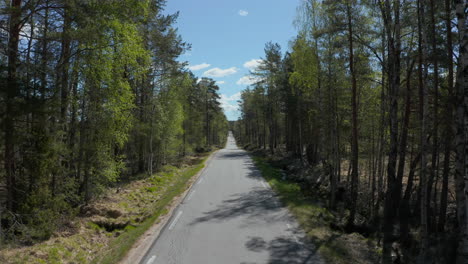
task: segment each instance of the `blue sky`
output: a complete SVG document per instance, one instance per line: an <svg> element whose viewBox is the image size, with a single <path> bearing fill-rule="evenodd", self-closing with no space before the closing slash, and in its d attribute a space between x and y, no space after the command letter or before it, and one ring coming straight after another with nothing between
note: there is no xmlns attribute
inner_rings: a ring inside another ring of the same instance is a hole
<svg viewBox="0 0 468 264"><path fill-rule="evenodd" d="M240 91L246 88L250 81L248 77L249 69L255 66L264 53L264 45L269 41L277 42L281 45L283 52L288 49L288 42L297 34L292 22L296 15L296 8L302 0L168 0L165 12L171 14L179 11L180 15L176 26L183 39L192 45L192 50L181 56L180 60L188 62L193 73L200 77L210 77L216 80L220 88L223 107L229 120L238 120L239 113L236 109Z"/></svg>

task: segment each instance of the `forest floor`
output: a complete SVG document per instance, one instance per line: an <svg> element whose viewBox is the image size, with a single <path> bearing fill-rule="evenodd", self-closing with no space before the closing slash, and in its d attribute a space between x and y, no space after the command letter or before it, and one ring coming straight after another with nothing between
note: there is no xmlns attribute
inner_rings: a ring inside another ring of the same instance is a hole
<svg viewBox="0 0 468 264"><path fill-rule="evenodd" d="M285 163L284 159L279 161L271 156L269 157L261 153L254 153L253 159L265 178L281 198L282 202L287 205L289 209L297 219L301 226L316 246L319 253L327 263L334 264L344 264L351 263L368 264L379 263L380 251L376 238L366 237L356 232L348 233L337 227L342 226L345 221L347 212L343 208L337 212L326 209L326 201L320 195L305 191L297 181L291 180L290 172L283 170L278 163Z"/></svg>
<svg viewBox="0 0 468 264"><path fill-rule="evenodd" d="M115 188L108 189L104 195L87 205L80 208L80 213L74 219L58 229L49 240L37 243L30 246L26 246L13 242L0 250L0 263L46 263L50 264L61 263L116 263L123 258L137 240L162 216L167 213L167 208L175 197L184 192L193 180L193 176L203 168L209 152L202 155L186 158L181 166L165 166L162 171L146 179L136 180Z"/></svg>

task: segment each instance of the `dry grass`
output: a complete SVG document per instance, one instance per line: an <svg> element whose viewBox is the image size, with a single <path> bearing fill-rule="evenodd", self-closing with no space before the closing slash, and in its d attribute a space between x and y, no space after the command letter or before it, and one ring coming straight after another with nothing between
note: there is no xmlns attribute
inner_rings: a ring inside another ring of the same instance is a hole
<svg viewBox="0 0 468 264"><path fill-rule="evenodd" d="M0 263L10 264L23 263L46 263L50 264L61 263L115 263L123 257L137 239L156 221L158 217L166 212L166 207L174 198L185 190L190 179L200 170L204 167L204 156L196 159L190 159L190 163L179 168L167 166L160 172L147 179L132 182L122 187L109 189L103 197L82 208L81 215L55 233L50 240L30 246L9 245L0 251Z"/></svg>

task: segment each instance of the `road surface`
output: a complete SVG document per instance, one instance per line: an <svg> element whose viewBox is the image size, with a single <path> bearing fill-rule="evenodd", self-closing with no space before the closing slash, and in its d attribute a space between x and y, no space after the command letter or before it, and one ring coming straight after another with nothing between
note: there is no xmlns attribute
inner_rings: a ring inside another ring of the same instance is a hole
<svg viewBox="0 0 468 264"><path fill-rule="evenodd" d="M250 158L246 152L237 148L232 136L230 134L226 148L217 152L203 173L178 208L146 254L141 263L146 264L259 264L267 263L283 264L310 263L319 264L323 263L311 244L306 243L304 238L305 234L298 228L298 224L288 211L280 202L253 164Z"/></svg>

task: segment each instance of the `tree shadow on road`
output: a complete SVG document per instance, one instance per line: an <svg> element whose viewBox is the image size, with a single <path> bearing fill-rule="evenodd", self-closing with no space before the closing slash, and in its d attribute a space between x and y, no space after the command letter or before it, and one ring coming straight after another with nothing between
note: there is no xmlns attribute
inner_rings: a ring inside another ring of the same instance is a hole
<svg viewBox="0 0 468 264"><path fill-rule="evenodd" d="M225 200L214 209L209 211L203 212L203 216L197 218L190 224L193 225L205 222L221 222L241 216L246 218L246 225L250 225L254 222L265 224L266 223L271 223L277 221L284 221L286 217L291 217L282 208L281 204L277 202L275 195L271 190L260 187L257 187L246 193L240 193L232 195L230 198Z"/></svg>
<svg viewBox="0 0 468 264"><path fill-rule="evenodd" d="M243 159L244 159L248 158L248 154L244 151L240 151L230 150L231 151L227 151L219 152L216 156L217 159L224 160Z"/></svg>
<svg viewBox="0 0 468 264"><path fill-rule="evenodd" d="M287 223L292 221L292 217L286 209L278 202L274 192L268 189L258 187L249 192L236 194L225 200L214 209L209 211L203 212L203 216L197 218L190 224L195 225L201 223L205 223L214 222L218 223L238 217L245 218L241 227L252 228L252 225L268 225L276 222ZM245 247L249 250L257 253L268 251L269 257L268 264L287 264L323 263L317 254L313 243L301 237L305 234L300 229L291 227L290 229L291 233L287 236L280 236L270 241L266 241L260 237L250 237L245 243ZM246 264L251 262L242 262Z"/></svg>
<svg viewBox="0 0 468 264"><path fill-rule="evenodd" d="M259 252L268 251L269 257L268 264L318 264L323 262L316 253L315 248L304 240L299 241L290 236L280 236L268 242L260 237L252 237L245 243L245 247L249 250L255 252Z"/></svg>

